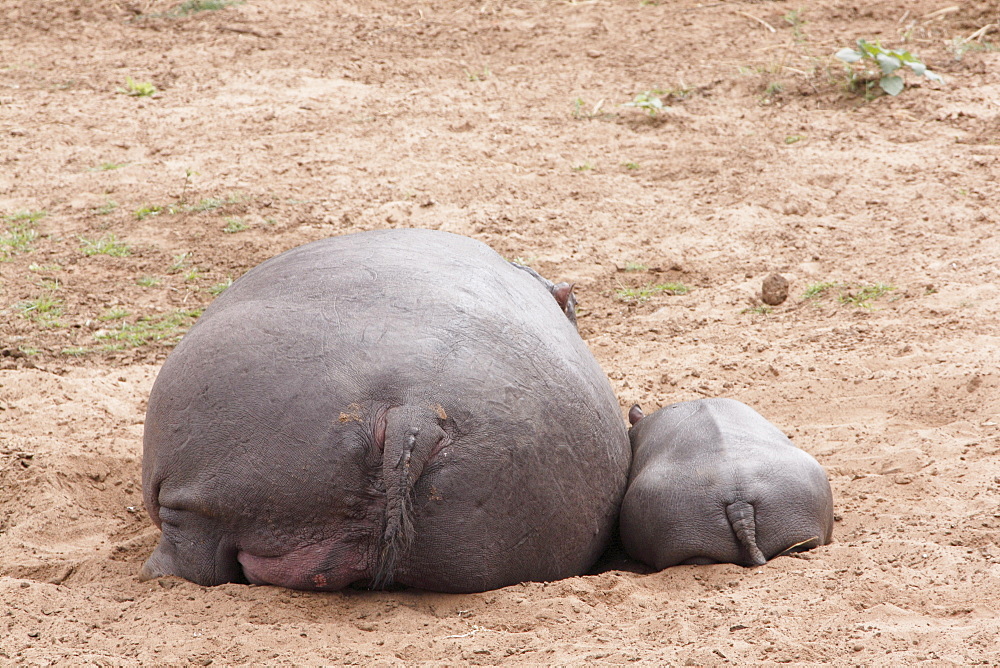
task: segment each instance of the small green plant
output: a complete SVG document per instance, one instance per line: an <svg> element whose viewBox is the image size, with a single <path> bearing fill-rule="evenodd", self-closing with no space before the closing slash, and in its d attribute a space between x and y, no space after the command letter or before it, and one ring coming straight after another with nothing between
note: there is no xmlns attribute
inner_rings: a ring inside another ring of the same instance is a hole
<svg viewBox="0 0 1000 668"><path fill-rule="evenodd" d="M672 282L658 284L648 284L645 286L637 288L621 288L615 292L618 299L626 303L637 303L647 301L657 294L665 293L671 295L682 295L687 293L691 290L686 286L680 283Z"/></svg>
<svg viewBox="0 0 1000 668"><path fill-rule="evenodd" d="M905 64L916 76L924 76L930 80L944 83L943 78L930 70L914 55L906 51L885 49L879 42L871 43L859 38L857 50L845 48L837 52L836 57L848 64L849 78L853 82L862 82L868 92L877 76L879 87L886 93L893 96L897 95L904 89L904 79L897 73Z"/></svg>
<svg viewBox="0 0 1000 668"><path fill-rule="evenodd" d="M796 135L790 135L785 137L784 143L788 145L794 144L800 141L805 138L804 135L794 134Z"/></svg>
<svg viewBox="0 0 1000 668"><path fill-rule="evenodd" d="M18 303L17 308L23 316L30 319L43 326L60 326L58 319L62 314L62 300L56 297L53 290L47 290L34 299Z"/></svg>
<svg viewBox="0 0 1000 668"><path fill-rule="evenodd" d="M797 41L802 41L804 37L802 31L802 27L805 21L802 17L802 9L797 9L795 10L791 10L783 16L784 21L792 27L794 38Z"/></svg>
<svg viewBox="0 0 1000 668"><path fill-rule="evenodd" d="M809 285L803 294L802 298L805 300L811 300L819 298L831 289L838 287L839 284L835 282L820 282Z"/></svg>
<svg viewBox="0 0 1000 668"><path fill-rule="evenodd" d="M949 47L954 55L955 60L961 60L967 52L996 52L1000 51L1000 45L985 40L981 41L974 39L960 37L956 37L951 40Z"/></svg>
<svg viewBox="0 0 1000 668"><path fill-rule="evenodd" d="M594 168L592 164L588 161L587 161L582 164L572 167L573 171L581 172L592 171Z"/></svg>
<svg viewBox="0 0 1000 668"><path fill-rule="evenodd" d="M759 306L745 308L741 312L741 314L745 314L768 315L773 312L773 308L769 306L763 305L757 305Z"/></svg>
<svg viewBox="0 0 1000 668"><path fill-rule="evenodd" d="M468 80L473 82L484 81L492 75L491 71L488 67L484 67L478 72L473 72L466 68L465 67L464 71Z"/></svg>
<svg viewBox="0 0 1000 668"><path fill-rule="evenodd" d="M660 96L665 92L658 89L653 89L637 94L633 101L624 103L624 106L632 107L644 110L650 117L654 117L665 107Z"/></svg>
<svg viewBox="0 0 1000 668"><path fill-rule="evenodd" d="M185 168L185 176L181 194L180 197L180 201L182 202L186 201L186 194L188 187L189 187L193 177L199 173L189 168Z"/></svg>
<svg viewBox="0 0 1000 668"><path fill-rule="evenodd" d="M509 261L515 264L528 267L535 263L539 259L535 256L517 256L510 260Z"/></svg>
<svg viewBox="0 0 1000 668"><path fill-rule="evenodd" d="M81 250L86 256L101 255L106 255L114 257L126 257L131 254L131 250L125 242L119 241L114 233L108 233L97 239L88 239L80 236Z"/></svg>
<svg viewBox="0 0 1000 668"><path fill-rule="evenodd" d="M38 211L20 211L3 217L5 221L15 223L20 222L35 223L39 220L47 215L47 211L42 210Z"/></svg>
<svg viewBox="0 0 1000 668"><path fill-rule="evenodd" d="M135 347L151 342L169 340L176 341L192 322L196 318L200 315L201 310L180 310L158 316L142 316L134 323L123 323L114 329L99 331L94 335L97 340L117 341Z"/></svg>
<svg viewBox="0 0 1000 668"><path fill-rule="evenodd" d="M648 266L639 262L629 261L624 262L624 271L629 272L642 272L648 270Z"/></svg>
<svg viewBox="0 0 1000 668"><path fill-rule="evenodd" d="M579 120L588 120L600 117L600 112L605 100L603 99L596 103L592 108L588 109L588 104L583 98L577 97L573 102L572 118Z"/></svg>
<svg viewBox="0 0 1000 668"><path fill-rule="evenodd" d="M223 229L223 232L229 234L235 234L249 229L249 225L239 218L226 218L225 220L226 224Z"/></svg>
<svg viewBox="0 0 1000 668"><path fill-rule="evenodd" d="M157 91L154 85L148 82L139 82L134 80L131 76L126 76L125 88L119 88L118 91L133 97L146 97L155 95Z"/></svg>
<svg viewBox="0 0 1000 668"><path fill-rule="evenodd" d="M144 205L136 210L135 215L138 220L142 220L148 217L158 215L164 211L165 207L161 205Z"/></svg>
<svg viewBox="0 0 1000 668"><path fill-rule="evenodd" d="M194 13L204 11L215 11L223 9L229 6L242 3L235 0L187 0L172 11L176 15L183 16Z"/></svg>
<svg viewBox="0 0 1000 668"><path fill-rule="evenodd" d="M622 163L622 166L629 170L636 170L640 169L640 165L638 163L634 162L624 162L626 163Z"/></svg>
<svg viewBox="0 0 1000 668"><path fill-rule="evenodd" d="M153 276L145 276L136 279L137 284L143 287L155 287L161 283L161 279Z"/></svg>
<svg viewBox="0 0 1000 668"><path fill-rule="evenodd" d="M122 319L130 315L129 311L121 308L111 308L103 314L97 317L98 319L103 321L118 320Z"/></svg>
<svg viewBox="0 0 1000 668"><path fill-rule="evenodd" d="M168 273L178 273L190 265L191 252L183 252L174 256L174 262L168 268Z"/></svg>
<svg viewBox="0 0 1000 668"><path fill-rule="evenodd" d="M221 294L232 285L233 281L232 277L228 277L225 281L219 283L208 288L208 292L213 296L217 296Z"/></svg>
<svg viewBox="0 0 1000 668"><path fill-rule="evenodd" d="M38 234L33 219L20 219L16 222L7 223L7 230L0 235L0 261L8 260L16 254L32 251L32 244L37 238Z"/></svg>
<svg viewBox="0 0 1000 668"><path fill-rule="evenodd" d="M116 170L125 166L129 163L104 162L96 167L90 169L90 171L107 171Z"/></svg>
<svg viewBox="0 0 1000 668"><path fill-rule="evenodd" d="M895 286L881 283L866 285L844 291L838 298L841 303L846 303L863 308L872 308L871 302L896 289Z"/></svg>
<svg viewBox="0 0 1000 668"><path fill-rule="evenodd" d="M41 265L36 263L32 263L28 267L29 271L45 273L50 273L63 270L61 266L57 264Z"/></svg>
<svg viewBox="0 0 1000 668"><path fill-rule="evenodd" d="M93 210L96 215L107 215L111 213L119 207L118 203L112 200L108 200L105 204Z"/></svg>
<svg viewBox="0 0 1000 668"><path fill-rule="evenodd" d="M816 300L835 292L837 301L844 304L849 304L864 308L872 308L872 302L895 290L895 286L883 283L878 283L862 285L852 285L835 282L820 282L809 285L803 295L803 300Z"/></svg>
<svg viewBox="0 0 1000 668"><path fill-rule="evenodd" d="M184 280L187 282L193 282L199 279L202 274L201 270L197 267L192 267L184 273Z"/></svg>
<svg viewBox="0 0 1000 668"><path fill-rule="evenodd" d="M63 355L71 356L75 357L79 357L87 354L90 350L85 347L72 347L68 348L64 348L59 352Z"/></svg>
<svg viewBox="0 0 1000 668"><path fill-rule="evenodd" d="M651 117L655 117L659 113L664 110L665 106L663 99L664 97L678 100L682 100L690 96L695 89L686 85L682 82L680 86L676 88L660 89L651 89L638 94L631 102L624 103L623 106L628 106L644 110Z"/></svg>

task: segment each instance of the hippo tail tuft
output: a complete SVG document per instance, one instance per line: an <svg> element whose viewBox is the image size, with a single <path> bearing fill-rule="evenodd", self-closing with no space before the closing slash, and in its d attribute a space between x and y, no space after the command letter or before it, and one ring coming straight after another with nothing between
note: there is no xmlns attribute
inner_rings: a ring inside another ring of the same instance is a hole
<svg viewBox="0 0 1000 668"><path fill-rule="evenodd" d="M382 464L382 475L386 497L384 526L378 547L377 560L371 587L379 590L392 584L399 560L404 556L414 538L413 505L413 490L426 465L451 440L438 423L439 414L430 410L404 406L391 409L387 412Z"/></svg>
<svg viewBox="0 0 1000 668"><path fill-rule="evenodd" d="M732 529L737 538L740 545L747 558L746 565L751 566L757 566L765 564L767 560L757 545L756 538L756 527L754 507L746 501L737 501L726 506L726 513Z"/></svg>

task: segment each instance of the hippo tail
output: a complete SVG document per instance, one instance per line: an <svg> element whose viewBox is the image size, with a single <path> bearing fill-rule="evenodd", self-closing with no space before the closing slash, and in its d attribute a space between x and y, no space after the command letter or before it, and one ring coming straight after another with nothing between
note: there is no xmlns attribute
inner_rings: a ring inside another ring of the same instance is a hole
<svg viewBox="0 0 1000 668"><path fill-rule="evenodd" d="M392 583L399 559L405 554L414 537L413 514L413 497L414 487L425 467L451 439L438 422L446 418L440 405L437 411L406 406L389 409L385 417L382 465L382 476L386 498L383 531L379 541L377 560L372 581L372 588L385 588Z"/></svg>
<svg viewBox="0 0 1000 668"><path fill-rule="evenodd" d="M726 506L726 513L731 527L738 540L740 546L747 558L747 566L757 566L765 564L767 560L757 545L756 538L756 527L754 507L746 501L737 501Z"/></svg>

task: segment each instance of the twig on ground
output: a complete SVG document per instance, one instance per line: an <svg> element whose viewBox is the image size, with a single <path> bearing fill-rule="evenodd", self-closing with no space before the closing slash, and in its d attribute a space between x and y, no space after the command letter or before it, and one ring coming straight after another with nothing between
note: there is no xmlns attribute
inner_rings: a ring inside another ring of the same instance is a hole
<svg viewBox="0 0 1000 668"><path fill-rule="evenodd" d="M756 17L750 14L740 11L735 12L740 15L758 22L771 32L776 34L776 29L768 23L762 19Z"/></svg>

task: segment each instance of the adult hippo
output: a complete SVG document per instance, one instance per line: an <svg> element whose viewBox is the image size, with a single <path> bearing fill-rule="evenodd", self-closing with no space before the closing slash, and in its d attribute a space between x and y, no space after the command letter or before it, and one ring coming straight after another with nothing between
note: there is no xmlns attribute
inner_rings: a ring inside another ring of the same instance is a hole
<svg viewBox="0 0 1000 668"><path fill-rule="evenodd" d="M393 583L446 592L480 591L529 580L550 580L584 573L608 544L625 488L630 458L626 428L608 381L575 329L571 290L509 263L481 242L444 232L425 230L381 230L325 239L290 250L249 271L211 304L164 364L150 395L144 434L143 481L145 506L163 535L140 575L145 579L171 573L203 585L244 582L313 590L336 590L352 584L380 588Z"/></svg>
<svg viewBox="0 0 1000 668"><path fill-rule="evenodd" d="M747 566L762 565L769 559L786 551L806 549L831 542L834 518L831 488L824 470L812 456L797 447L777 428L749 406L735 400L715 398L673 404L645 417L637 405L629 413L633 463L620 517L620 535L628 555L658 569L682 563L730 562Z"/></svg>

